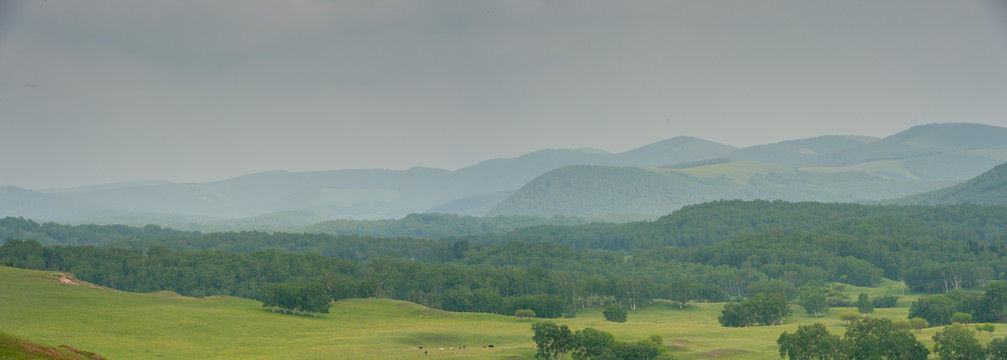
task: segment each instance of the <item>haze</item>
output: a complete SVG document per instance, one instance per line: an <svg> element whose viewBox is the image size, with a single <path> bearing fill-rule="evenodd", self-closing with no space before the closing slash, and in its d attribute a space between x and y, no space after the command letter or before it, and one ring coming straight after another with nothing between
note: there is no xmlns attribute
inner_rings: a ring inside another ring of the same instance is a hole
<svg viewBox="0 0 1007 360"><path fill-rule="evenodd" d="M914 125L944 122L970 122L1007 126L1007 7L996 1L644 1L622 2L600 1L178 1L162 2L46 0L1 2L0 12L0 184L39 189L139 180L210 181L271 169L314 170L427 166L454 169L495 157L510 157L545 148L595 147L617 152L684 134L739 147L830 134L886 136Z"/></svg>

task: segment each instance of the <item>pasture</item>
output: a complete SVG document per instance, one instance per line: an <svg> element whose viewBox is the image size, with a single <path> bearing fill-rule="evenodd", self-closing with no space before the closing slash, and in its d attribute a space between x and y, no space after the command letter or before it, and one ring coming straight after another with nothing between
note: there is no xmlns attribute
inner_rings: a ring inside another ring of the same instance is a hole
<svg viewBox="0 0 1007 360"><path fill-rule="evenodd" d="M533 358L535 351L531 337L531 322L510 316L445 312L402 301L383 299L359 299L338 301L327 314L318 317L286 315L269 311L253 300L232 297L188 298L167 292L136 294L100 288L84 283L70 284L60 281L59 273L0 267L0 330L29 340L52 345L64 344L91 351L111 359L190 359L195 358L290 359L510 359ZM823 321L834 334L843 334L844 324L837 315L852 308L834 308L822 318L810 318L796 305L786 325L767 327L724 328L715 320L723 305L694 303L682 310L668 302L659 300L653 304L629 312L629 322L614 323L603 320L600 307L578 311L576 318L549 320L568 325L573 330L591 327L613 333L619 340L635 340L659 333L675 358L683 359L779 359L775 341L783 331L794 331L798 325ZM905 319L913 294L907 294L897 308L876 310L874 316ZM876 288L865 289L850 287L851 296L866 290L873 296L900 292L899 283L887 282ZM938 328L930 328L916 334L928 347L932 345L931 337ZM982 343L1007 334L1007 329L998 328L993 335L977 335Z"/></svg>

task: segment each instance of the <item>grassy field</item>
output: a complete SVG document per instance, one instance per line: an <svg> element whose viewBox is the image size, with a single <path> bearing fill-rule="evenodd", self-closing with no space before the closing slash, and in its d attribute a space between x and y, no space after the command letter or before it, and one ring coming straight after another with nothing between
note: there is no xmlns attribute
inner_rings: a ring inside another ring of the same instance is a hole
<svg viewBox="0 0 1007 360"><path fill-rule="evenodd" d="M443 312L406 302L384 299L340 301L326 314L319 317L283 315L263 309L258 301L228 297L192 299L169 293L137 294L61 282L58 273L0 268L0 330L29 340L47 344L65 344L91 351L111 359L188 359L197 358L386 359L391 358L516 359L533 357L530 322L512 317L483 314ZM627 323L605 322L598 308L581 310L574 319L553 320L576 329L592 327L613 333L618 339L634 340L660 333L677 359L779 359L775 341L782 331L794 331L799 324L824 322L831 332L842 335L844 328L837 315L851 308L835 308L823 318L810 318L797 307L785 325L768 327L723 328L715 320L724 304L692 304L682 311L668 302L659 301L630 313ZM895 309L876 309L875 316L905 319L910 302L917 295L908 294ZM861 290L873 295L900 294L901 288L897 282L885 282L881 287L868 289L850 288L853 299ZM932 327L917 334L929 346L933 346L930 338L937 329ZM978 335L982 343L1007 334L1007 329L998 328L994 336ZM429 352L425 357L419 345ZM496 345L492 349L481 346Z"/></svg>

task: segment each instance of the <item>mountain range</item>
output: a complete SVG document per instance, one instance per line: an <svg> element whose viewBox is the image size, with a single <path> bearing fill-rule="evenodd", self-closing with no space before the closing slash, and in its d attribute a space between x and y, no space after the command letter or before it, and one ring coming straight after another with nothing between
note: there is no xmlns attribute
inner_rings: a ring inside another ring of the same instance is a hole
<svg viewBox="0 0 1007 360"><path fill-rule="evenodd" d="M456 171L418 167L406 170L369 169L301 172L271 171L208 183L141 182L55 190L32 190L15 187L0 187L0 216L20 216L39 220L134 224L215 221L275 221L305 223L326 219L366 219L399 218L411 213L436 212L469 215L588 215L621 214L662 215L689 204L724 199L764 199L865 202L899 198L956 185L1007 161L1007 128L979 124L953 123L916 126L883 139L861 136L825 136L740 148L691 137L676 137L617 154L594 149L557 149L537 151L513 158L487 160Z"/></svg>

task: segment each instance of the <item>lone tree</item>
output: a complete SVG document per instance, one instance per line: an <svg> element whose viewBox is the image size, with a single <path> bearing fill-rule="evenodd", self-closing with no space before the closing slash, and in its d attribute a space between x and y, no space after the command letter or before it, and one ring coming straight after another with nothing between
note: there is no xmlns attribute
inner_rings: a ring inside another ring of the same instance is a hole
<svg viewBox="0 0 1007 360"><path fill-rule="evenodd" d="M532 310L528 309L520 309L515 311L514 316L520 318L526 318L530 321L532 317L536 317L536 313Z"/></svg>
<svg viewBox="0 0 1007 360"><path fill-rule="evenodd" d="M616 305L610 305L603 310L603 314L606 320L614 322L627 322L627 313L620 307Z"/></svg>
<svg viewBox="0 0 1007 360"><path fill-rule="evenodd" d="M919 333L921 329L929 327L929 324L927 320L922 318L913 318L909 319L910 326L918 331Z"/></svg>
<svg viewBox="0 0 1007 360"><path fill-rule="evenodd" d="M873 303L869 298L867 294L862 292L858 298L857 307L859 312L864 315L871 313L874 311Z"/></svg>
<svg viewBox="0 0 1007 360"><path fill-rule="evenodd" d="M951 319L952 323L956 323L955 322L963 324L968 324L972 322L972 315L968 313L958 312L957 312L952 315Z"/></svg>
<svg viewBox="0 0 1007 360"><path fill-rule="evenodd" d="M861 317L860 313L851 311L840 313L839 317L841 320L849 322L848 323L848 325L852 325L855 321L861 318Z"/></svg>
<svg viewBox="0 0 1007 360"><path fill-rule="evenodd" d="M801 294L799 301L800 305L805 308L808 315L819 317L829 309L826 297L824 291L820 289L810 289Z"/></svg>
<svg viewBox="0 0 1007 360"><path fill-rule="evenodd" d="M695 295L695 290L692 282L687 279L680 279L671 283L668 288L668 299L678 304L679 308L681 309L688 306L688 301L692 299Z"/></svg>

